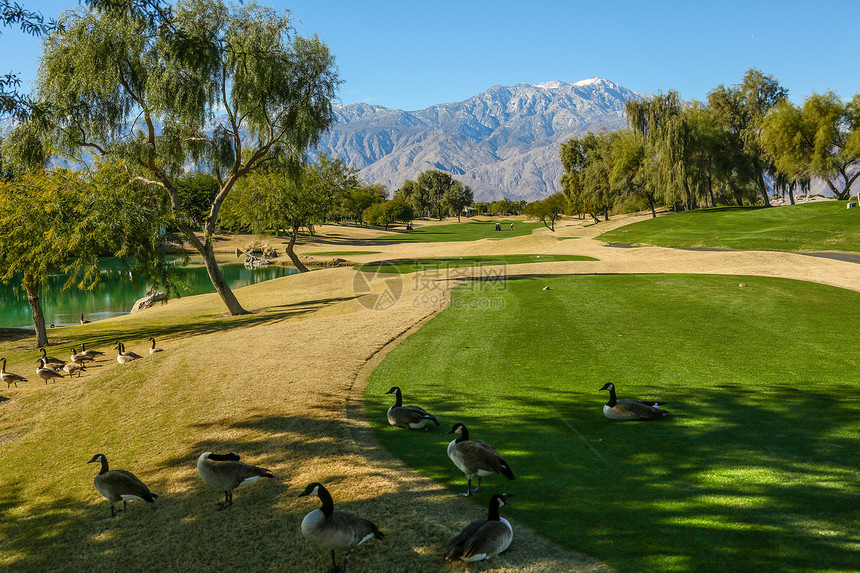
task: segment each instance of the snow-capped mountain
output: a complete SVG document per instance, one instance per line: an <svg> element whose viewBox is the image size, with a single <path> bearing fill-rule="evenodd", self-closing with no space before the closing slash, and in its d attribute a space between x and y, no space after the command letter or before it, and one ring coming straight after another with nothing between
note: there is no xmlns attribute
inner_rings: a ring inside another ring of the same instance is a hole
<svg viewBox="0 0 860 573"><path fill-rule="evenodd" d="M449 172L473 189L476 201L502 198L536 200L559 190L563 171L559 157L560 144L573 136L584 135L587 131L614 130L625 127L624 104L631 99L654 96L634 92L601 77L574 82L549 81L535 85L495 86L465 101L434 105L419 111L406 111L365 104L335 105L336 124L324 135L314 154L328 153L361 170L360 176L368 183L383 183L392 193L407 179L415 179L421 171L434 168ZM15 125L10 118L0 118L0 135ZM213 117L204 130L209 132L225 118Z"/></svg>
<svg viewBox="0 0 860 573"><path fill-rule="evenodd" d="M424 170L434 168L449 172L472 188L478 201L501 198L535 200L557 191L563 170L559 158L560 144L572 136L584 135L587 131L615 130L625 126L624 105L627 100L653 96L634 92L603 78L594 78L572 83L550 81L534 85L496 86L463 102L439 104L417 111L405 111L364 104L336 106L337 123L322 139L316 153L327 152L360 169L362 178L367 182L384 184L392 191Z"/></svg>

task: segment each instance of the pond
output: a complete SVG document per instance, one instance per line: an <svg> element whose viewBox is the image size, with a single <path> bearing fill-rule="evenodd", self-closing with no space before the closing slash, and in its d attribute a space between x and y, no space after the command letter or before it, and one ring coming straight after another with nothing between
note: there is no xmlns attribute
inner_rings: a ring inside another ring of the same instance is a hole
<svg viewBox="0 0 860 573"><path fill-rule="evenodd" d="M94 321L120 315L128 314L135 301L147 294L149 283L135 279L133 274L124 270L118 259L105 259L102 263L102 283L92 291L82 291L75 289L61 290L67 278L63 275L53 275L42 283L41 296L46 325L61 325L79 324L81 312L87 320ZM19 284L14 282L7 284L0 283L0 328L33 328L32 315L26 294ZM218 257L219 265L231 290L299 272L294 268L275 265L253 269L245 269L241 259ZM187 296L215 292L200 256L191 257L188 265L180 267L182 278L189 290L180 292L180 296Z"/></svg>

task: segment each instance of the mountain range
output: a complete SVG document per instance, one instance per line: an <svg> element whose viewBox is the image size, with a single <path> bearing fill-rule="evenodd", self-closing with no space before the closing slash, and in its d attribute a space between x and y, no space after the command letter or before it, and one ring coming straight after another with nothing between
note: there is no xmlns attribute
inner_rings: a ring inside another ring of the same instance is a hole
<svg viewBox="0 0 860 573"><path fill-rule="evenodd" d="M558 191L563 170L559 156L561 143L590 131L615 130L625 127L624 104L630 99L651 98L652 94L635 92L603 78L593 78L572 83L553 81L532 85L522 83L511 87L497 86L462 102L433 105L423 110L407 111L360 103L335 106L337 122L323 137L314 153L328 153L359 169L363 181L383 184L392 192L424 170L437 169L448 172L472 188L476 202L503 198L533 201Z"/></svg>
<svg viewBox="0 0 860 573"><path fill-rule="evenodd" d="M434 169L445 171L472 188L476 202L505 198L530 201L542 198L559 190L563 170L559 156L561 143L590 131L615 130L626 126L624 103L630 99L651 98L653 94L637 93L605 79L593 78L572 83L553 81L532 85L521 83L511 87L495 86L463 102L439 104L417 111L407 111L366 104L334 105L336 121L311 155L329 154L360 170L360 176L366 183L382 183L392 193L407 179L415 179L423 170ZM9 130L15 122L10 118L0 118L0 135ZM208 121L205 130L209 133L225 119L218 115ZM156 130L160 132L160 123L156 122Z"/></svg>

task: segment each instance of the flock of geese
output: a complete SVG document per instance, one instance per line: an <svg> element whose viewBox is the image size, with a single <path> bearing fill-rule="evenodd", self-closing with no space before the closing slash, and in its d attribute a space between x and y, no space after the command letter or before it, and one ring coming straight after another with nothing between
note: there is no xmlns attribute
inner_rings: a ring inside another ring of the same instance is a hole
<svg viewBox="0 0 860 573"><path fill-rule="evenodd" d="M351 551L372 538L383 539L384 535L375 524L353 512L334 508L333 497L323 484L315 482L308 485L298 497L313 496L319 499L321 506L305 515L301 523L302 534L309 541L329 551L332 562L332 573L345 573ZM448 544L444 556L447 560L473 562L485 560L506 551L513 539L513 529L509 521L500 516L500 508L510 504L511 493L491 495L486 519L473 520ZM467 491L457 495L470 496L479 492L482 478L495 474L514 481L515 477L509 464L492 446L480 440L471 439L467 426L456 422L447 433L456 435L447 448L448 457L467 479ZM197 471L203 482L224 493L224 502L217 504L221 510L233 505L233 490L263 478L274 478L270 470L244 463L236 453L219 454L204 451L197 459ZM88 463L101 463L101 468L94 480L95 487L110 503L111 517L125 511L127 500L138 499L151 503L158 497L132 473L121 470L110 470L105 456L97 453ZM664 402L617 398L614 384L608 383L600 389L609 391L610 397L603 410L606 417L613 420L647 420L666 416L668 412L660 409ZM385 394L395 394L395 403L386 412L390 426L418 430L441 425L435 416L419 406L404 406L401 388L393 387ZM342 563L337 563L336 552L344 553ZM123 501L123 509L117 512L114 505ZM472 480L476 476L478 480L477 486L472 489Z"/></svg>
<svg viewBox="0 0 860 573"><path fill-rule="evenodd" d="M48 355L44 348L39 348L42 354L37 361L36 375L46 383L65 377L61 372L65 372L69 377L73 377L76 372L79 378L86 369L88 363L92 362L106 353L92 349L87 349L82 342L80 353L76 347L70 348L70 356L68 362ZM29 380L21 375L6 371L7 359L4 357L0 359L0 381L7 384L7 389L13 385L17 388L19 382L25 382ZM143 357L139 354L125 350L124 344L120 341L116 341L114 347L117 351L117 363L124 364ZM151 345L148 351L150 355L164 350L156 346L155 337L150 337Z"/></svg>
<svg viewBox="0 0 860 573"><path fill-rule="evenodd" d="M319 499L321 507L306 514L301 524L302 535L309 541L331 552L332 573L345 573L351 551L372 538L383 539L384 535L375 524L351 511L335 509L332 496L322 483L315 482L308 485L298 497L313 496ZM489 501L487 518L472 521L448 544L444 557L450 561L474 562L488 559L505 551L513 541L513 529L510 523L500 515L500 508L510 503L511 494L493 494ZM515 476L508 462L491 446L484 441L471 439L468 428L463 423L455 423L447 433L457 436L447 446L448 457L467 479L467 490L457 496L470 496L478 492L483 478L495 474L514 481ZM270 470L244 463L236 453L220 454L205 451L197 459L198 474L206 484L224 493L224 502L217 504L221 510L233 506L233 490L263 478L274 478ZM133 474L124 470L110 470L105 454L98 453L87 463L99 463L101 467L94 479L95 489L110 502L111 518L125 511L127 501L137 499L152 503L158 496ZM617 398L615 384L607 383L600 390L609 392L609 400L603 407L603 413L608 419L624 421L657 419L670 414L660 408L664 402ZM404 406L401 388L395 386L385 393L395 395L395 403L387 410L387 420L391 426L415 430L425 430L441 425L437 417L418 406ZM43 347L36 374L46 382L62 376L58 369L66 370L70 377L76 371L79 377L86 365L105 353L85 348L82 343L80 352L71 347L70 361L61 361L47 355ZM116 341L117 362L122 364L141 358L138 354L126 350L122 341ZM27 379L5 370L6 358L0 358L0 379L10 385ZM150 355L162 351L151 336ZM336 551L344 554L341 564L337 564ZM114 506L121 501L124 506L118 512ZM472 489L472 481L476 476L478 485Z"/></svg>

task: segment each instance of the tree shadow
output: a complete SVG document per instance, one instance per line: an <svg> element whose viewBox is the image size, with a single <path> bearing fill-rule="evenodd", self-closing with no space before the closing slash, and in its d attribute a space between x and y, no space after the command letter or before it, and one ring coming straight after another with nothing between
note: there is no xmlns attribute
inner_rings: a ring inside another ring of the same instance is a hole
<svg viewBox="0 0 860 573"><path fill-rule="evenodd" d="M523 520L553 541L608 561L612 565L626 571L659 570L669 566L680 571L801 571L850 570L856 566L860 504L855 494L860 483L858 440L851 434L860 406L852 393L839 400L831 394L783 385L772 386L766 396L736 384L697 391L693 400L676 391L658 398L669 400L670 417L649 422L612 422L601 414L606 394L534 386L524 395L492 395L502 414L459 415L459 396L420 403L447 425L463 421L473 438L489 442L508 460L517 478L513 483L495 475L483 480L489 491L506 491L516 494L508 514ZM409 465L456 491L465 491L466 478L444 455L446 444L453 436L440 432L423 440L412 432L390 430L380 418L374 422L377 439ZM368 412L386 407L386 401L369 397Z"/></svg>
<svg viewBox="0 0 860 573"><path fill-rule="evenodd" d="M296 459L311 459L338 447L337 436L345 433L348 422L301 416L274 416L254 415L238 420L224 419L193 427L203 436L209 428L225 428L236 433L237 440L200 440L189 445L187 453L165 459L149 470L128 467L160 496L153 504L130 500L127 512L109 520L108 503L92 487L86 488L85 501L66 495L45 503L29 501L21 487L6 487L0 494L0 553L5 567L12 571L42 571L56 569L98 571L149 570L211 571L243 569L281 571L325 571L328 553L308 543L298 532L302 517L319 504L296 496L302 491L290 482L290 476L276 471L276 479L265 479L235 490L233 507L219 512L216 503L223 500L223 492L215 491L200 480L195 469L197 456L204 451L238 452L245 462L264 467L279 466ZM379 520L376 497L372 496L355 503L339 504ZM372 543L355 551L350 560L360 571L367 559L373 561L380 548ZM319 476L336 491L348 478L335 473ZM252 430L259 438L251 440L240 439L246 430ZM392 523L382 520L379 526L392 531ZM71 469L81 478L81 468Z"/></svg>

